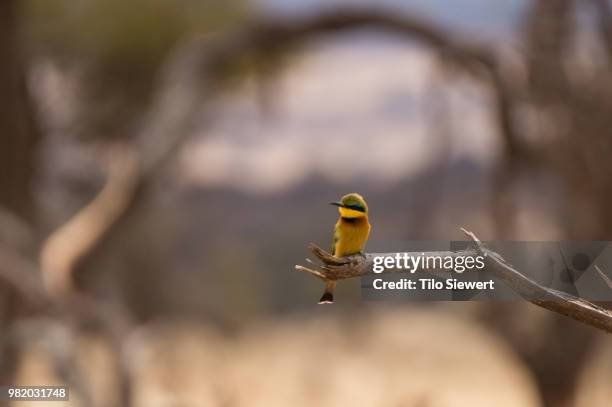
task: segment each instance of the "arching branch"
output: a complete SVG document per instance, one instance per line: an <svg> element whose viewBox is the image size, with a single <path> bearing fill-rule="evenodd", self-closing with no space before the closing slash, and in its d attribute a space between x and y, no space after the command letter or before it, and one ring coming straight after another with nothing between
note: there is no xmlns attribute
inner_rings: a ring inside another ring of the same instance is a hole
<svg viewBox="0 0 612 407"><path fill-rule="evenodd" d="M200 71L203 75L229 72L246 57L257 58L274 57L281 53L297 48L304 43L323 35L338 34L346 31L369 28L394 35L423 45L440 54L444 62L460 68L483 81L493 92L495 103L493 110L506 151L512 156L520 150L519 139L513 117L515 98L511 87L505 79L495 54L490 48L467 42L430 22L409 15L393 14L375 9L353 9L351 10L336 10L304 18L290 19L282 21L257 21L234 35L223 38L214 43L206 42L202 46L202 66Z"/></svg>

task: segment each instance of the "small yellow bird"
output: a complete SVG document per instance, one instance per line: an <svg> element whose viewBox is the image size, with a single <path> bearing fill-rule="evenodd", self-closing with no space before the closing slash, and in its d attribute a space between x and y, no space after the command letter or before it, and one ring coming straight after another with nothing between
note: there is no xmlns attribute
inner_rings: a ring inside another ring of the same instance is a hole
<svg viewBox="0 0 612 407"><path fill-rule="evenodd" d="M371 226L368 220L368 207L362 196L356 193L351 193L343 196L339 202L332 202L331 205L338 206L340 217L335 225L331 250L331 254L337 257L342 257L362 253L364 247L370 232ZM333 303L333 295L336 283L335 281L328 281L325 286L325 290L318 304L326 304Z"/></svg>

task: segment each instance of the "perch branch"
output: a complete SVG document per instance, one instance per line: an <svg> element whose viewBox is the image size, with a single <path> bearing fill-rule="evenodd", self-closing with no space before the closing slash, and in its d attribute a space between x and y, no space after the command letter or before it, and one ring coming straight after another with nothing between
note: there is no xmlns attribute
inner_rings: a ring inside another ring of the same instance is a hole
<svg viewBox="0 0 612 407"><path fill-rule="evenodd" d="M510 265L497 253L487 248L472 232L461 229L475 244L476 248L454 252L425 252L424 255L441 256L455 256L480 255L484 256L486 271L500 279L509 287L523 298L536 305L612 334L612 311L605 309L583 299L551 288L545 287L530 279ZM308 248L322 263L317 270L298 265L295 266L296 270L309 273L325 281L346 279L373 274L373 259L377 256L394 256L396 253L386 253L355 255L337 259L316 245L311 243ZM449 272L445 269L433 268L424 268L419 271L430 272ZM385 268L382 273L405 272L405 269ZM413 254L421 256L423 252Z"/></svg>
<svg viewBox="0 0 612 407"><path fill-rule="evenodd" d="M363 276L369 274L373 274L372 268L375 257L384 256L391 256L395 253L367 253L359 255L337 258L328 253L315 244L311 243L309 249L323 264L317 265L321 271L298 265L295 266L296 270L309 273L325 281L332 280L339 280ZM445 251L408 253L408 255L419 256L424 256L461 257L471 255L477 255L476 250L466 250L462 251ZM432 266L420 268L420 271L433 273L448 272L448 270L432 264ZM385 273L389 273L406 272L407 269L393 268L385 268Z"/></svg>

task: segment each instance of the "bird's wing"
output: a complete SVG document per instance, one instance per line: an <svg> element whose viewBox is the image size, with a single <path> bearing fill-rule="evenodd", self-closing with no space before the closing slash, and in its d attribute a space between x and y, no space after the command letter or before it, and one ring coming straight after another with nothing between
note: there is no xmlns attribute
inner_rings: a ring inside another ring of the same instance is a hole
<svg viewBox="0 0 612 407"><path fill-rule="evenodd" d="M331 254L334 255L336 254L336 245L340 237L339 238L339 233L337 225L334 229L334 230L331 247Z"/></svg>

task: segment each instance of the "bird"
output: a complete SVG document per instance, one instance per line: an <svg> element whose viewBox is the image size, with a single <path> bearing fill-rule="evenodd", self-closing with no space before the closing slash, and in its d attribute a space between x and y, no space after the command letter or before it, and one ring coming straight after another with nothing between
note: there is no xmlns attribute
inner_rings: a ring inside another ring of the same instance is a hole
<svg viewBox="0 0 612 407"><path fill-rule="evenodd" d="M329 203L338 207L339 217L335 225L331 248L331 254L336 257L343 257L362 253L370 232L371 226L368 219L368 207L363 197L357 193L350 193L343 196L339 201ZM333 303L334 297L333 298L336 281L331 280L326 282L325 290L318 304L329 304Z"/></svg>

